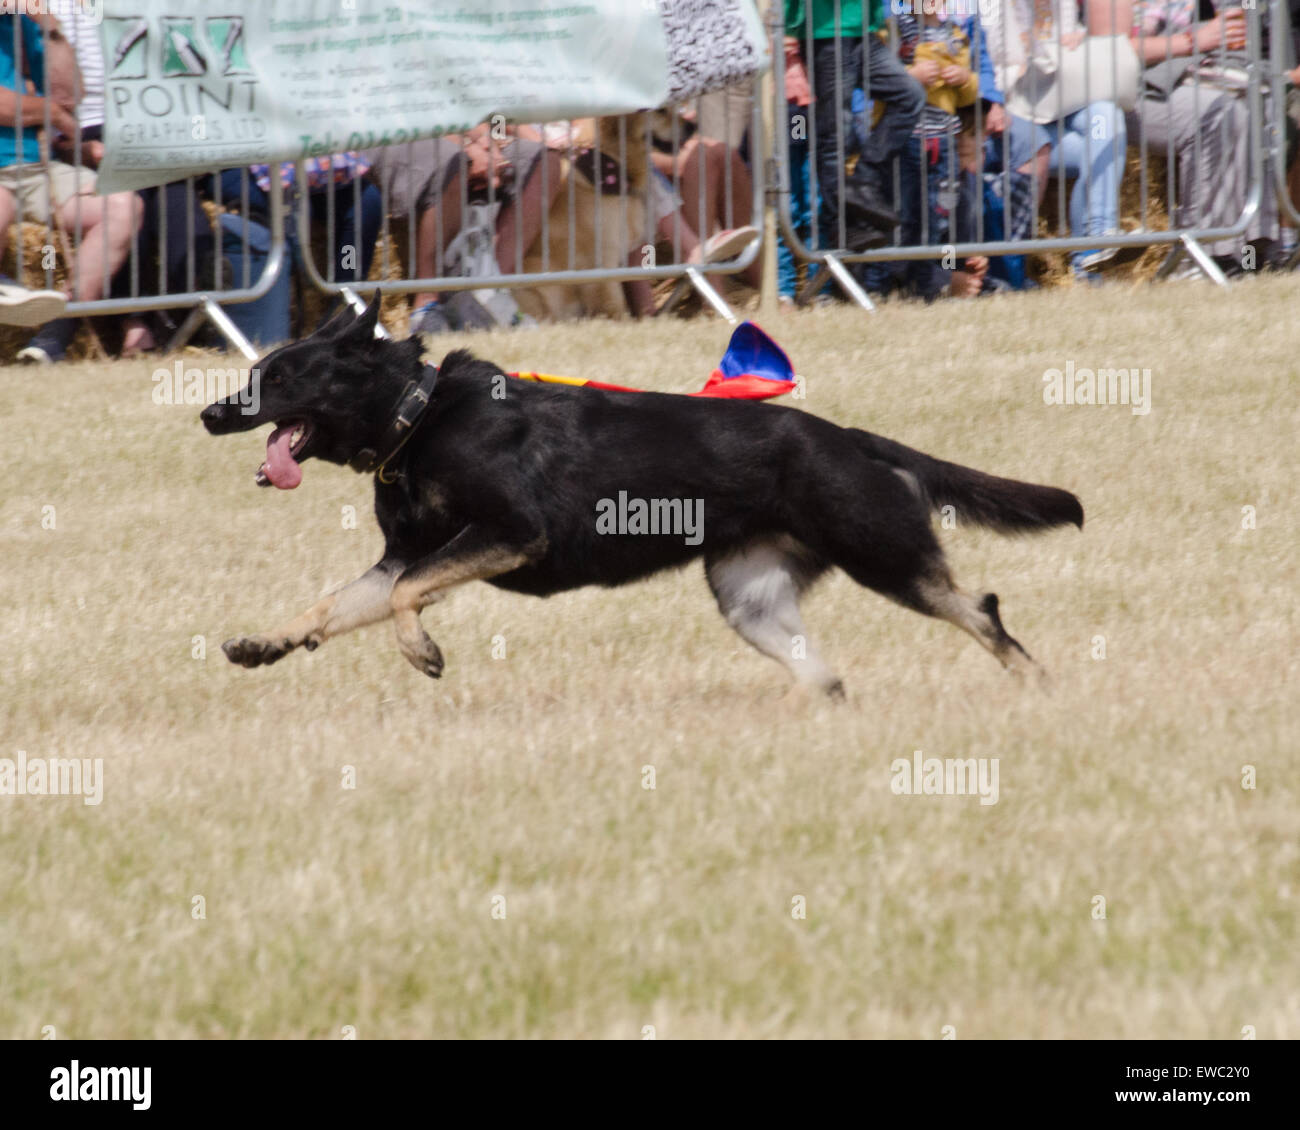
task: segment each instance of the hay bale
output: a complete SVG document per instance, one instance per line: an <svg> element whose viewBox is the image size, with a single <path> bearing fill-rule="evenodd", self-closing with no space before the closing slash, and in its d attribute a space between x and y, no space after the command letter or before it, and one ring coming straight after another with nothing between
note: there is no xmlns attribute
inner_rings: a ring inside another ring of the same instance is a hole
<svg viewBox="0 0 1300 1130"><path fill-rule="evenodd" d="M0 271L31 289L44 289L47 285L43 264L48 246L58 247L53 230L41 224L25 222L11 225L0 262ZM0 363L11 363L18 351L25 346L35 332L34 328L0 325ZM84 328L79 331L68 356L80 359L94 355L90 339ZM53 269L53 287L61 290L68 276L67 265L62 254L57 252ZM18 247L22 248L22 270L18 266Z"/></svg>
<svg viewBox="0 0 1300 1130"><path fill-rule="evenodd" d="M1144 216L1141 204L1141 165L1138 150L1129 148L1120 199L1121 227L1126 231L1134 231L1140 226L1150 230L1167 230L1169 223L1167 208L1167 163L1164 158L1148 152L1147 205ZM1031 253L1029 257L1031 276L1042 286L1074 285L1065 252ZM1039 214L1038 235L1042 238L1068 234L1068 220L1065 230L1058 229L1058 217L1064 212L1068 215L1068 194L1073 182L1066 183L1067 201L1061 202L1058 178L1054 175L1049 182ZM1107 279L1142 282L1151 280L1168 252L1167 246L1149 247L1140 258L1107 271Z"/></svg>

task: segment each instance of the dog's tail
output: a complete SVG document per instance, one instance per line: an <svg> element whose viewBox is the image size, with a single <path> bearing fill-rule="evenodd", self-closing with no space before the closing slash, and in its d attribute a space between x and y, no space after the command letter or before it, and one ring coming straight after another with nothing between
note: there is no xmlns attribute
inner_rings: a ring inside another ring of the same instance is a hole
<svg viewBox="0 0 1300 1130"><path fill-rule="evenodd" d="M959 518L1005 533L1031 532L1067 524L1082 528L1084 517L1082 505L1075 495L1062 489L999 477L935 458L901 444L867 432L861 432L871 456L913 476L933 511L951 505Z"/></svg>

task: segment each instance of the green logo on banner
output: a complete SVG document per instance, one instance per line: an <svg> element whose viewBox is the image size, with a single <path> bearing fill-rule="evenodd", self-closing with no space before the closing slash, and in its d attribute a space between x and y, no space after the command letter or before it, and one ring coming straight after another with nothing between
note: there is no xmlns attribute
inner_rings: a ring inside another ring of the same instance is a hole
<svg viewBox="0 0 1300 1130"><path fill-rule="evenodd" d="M199 77L211 74L226 77L252 74L244 45L244 18L240 16L186 17L163 17L160 21L160 74L164 78ZM117 17L104 20L104 38L111 80L150 78L150 23L145 17Z"/></svg>

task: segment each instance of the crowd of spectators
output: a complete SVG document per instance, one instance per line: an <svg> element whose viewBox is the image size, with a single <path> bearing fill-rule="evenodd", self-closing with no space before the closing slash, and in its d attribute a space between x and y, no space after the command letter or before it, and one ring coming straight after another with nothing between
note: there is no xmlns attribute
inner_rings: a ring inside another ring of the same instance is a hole
<svg viewBox="0 0 1300 1130"><path fill-rule="evenodd" d="M1080 238L1120 236L1120 192L1131 147L1171 162L1171 226L1188 230L1232 227L1246 210L1251 174L1245 12L1237 0L996 0L871 0L865 5L837 0L786 0L785 72L791 127L792 217L801 238L815 246L866 250L892 243L915 246L1033 237L1041 220L1044 194L1053 182L1068 186L1068 231L1056 233ZM859 265L854 272L871 293L963 297L1029 284L1021 256L944 263L944 259ZM1208 246L1219 268L1230 277L1288 260L1296 235L1267 188L1244 233ZM1300 181L1296 157L1299 13L1292 9L1285 91L1265 91L1265 102L1279 98L1286 122L1288 183ZM1141 247L1080 248L1069 255L1071 274L1079 282L1094 283ZM808 119L810 108L815 128L799 136L793 124ZM792 261L786 260L782 286L793 286ZM870 109L870 130L862 124L861 95ZM886 17L894 19L895 35L884 35Z"/></svg>
<svg viewBox="0 0 1300 1130"><path fill-rule="evenodd" d="M1103 238L1121 233L1121 192L1130 146L1165 157L1171 163L1170 225L1180 228L1227 227L1244 212L1251 181L1245 12L1221 0L998 0L992 20L971 0L785 0L784 80L791 219L804 245L860 252L896 245L941 247L980 240L1031 238L1044 222L1043 195L1051 182L1064 186L1067 235ZM63 357L78 323L61 315L68 301L227 288L233 272L203 199L249 224L265 223L272 193L306 193L308 218L332 236L323 273L333 282L368 279L386 216L410 222L408 277L521 274L571 176L584 177L596 193L633 194L644 208L618 232L620 264L647 264L647 247L700 267L732 259L757 237L749 131L752 87L721 92L673 114L670 129L640 114L641 131L610 152L593 121L501 128L486 124L463 135L313 160L298 185L294 165L230 170L137 193L94 196L95 168L103 155L103 73L96 31L75 6L63 24L49 14L7 16L0 28L0 237L24 220L56 231L68 270L63 287L34 288L0 275L0 323L34 327L18 358L43 363ZM857 280L872 294L961 298L1030 285L1023 256L943 256L854 264ZM408 327L417 334L528 322L507 290L455 289L415 294ZM1287 259L1295 234L1267 190L1244 232L1207 248L1228 276ZM1299 184L1300 67L1293 68L1285 90L1265 91L1285 109L1287 182ZM161 346L173 322L161 314L121 319L119 349L127 355ZM1098 246L1072 251L1068 261L1075 280L1094 284L1135 250ZM792 302L799 284L798 259L783 239L778 250L780 298ZM657 302L648 282L623 286L628 312L653 315ZM293 258L300 262L312 233L294 231ZM756 259L738 279L757 288L760 268Z"/></svg>

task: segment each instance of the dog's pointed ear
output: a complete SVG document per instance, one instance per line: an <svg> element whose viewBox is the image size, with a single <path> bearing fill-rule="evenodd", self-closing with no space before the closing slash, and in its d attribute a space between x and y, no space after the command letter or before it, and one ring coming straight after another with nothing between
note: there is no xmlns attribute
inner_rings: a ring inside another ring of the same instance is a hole
<svg viewBox="0 0 1300 1130"><path fill-rule="evenodd" d="M347 301L343 301L337 311L322 324L318 327L312 336L320 338L331 338L339 336L350 327L357 317Z"/></svg>
<svg viewBox="0 0 1300 1130"><path fill-rule="evenodd" d="M367 347L372 346L379 315L382 295L381 291L377 288L371 301L363 313L356 318L336 339L341 344L356 345Z"/></svg>

